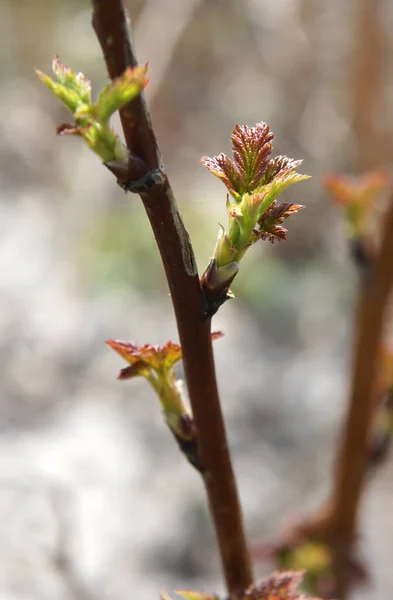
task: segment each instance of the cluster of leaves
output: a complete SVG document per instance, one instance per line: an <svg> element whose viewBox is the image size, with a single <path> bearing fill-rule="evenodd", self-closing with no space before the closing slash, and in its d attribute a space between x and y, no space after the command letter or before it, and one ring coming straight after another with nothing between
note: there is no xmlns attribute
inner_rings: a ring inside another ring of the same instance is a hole
<svg viewBox="0 0 393 600"><path fill-rule="evenodd" d="M362 237L369 231L370 219L370 213L382 191L386 188L389 182L389 176L386 172L380 171L375 171L357 178L353 178L339 175L330 175L325 177L324 185L335 201L344 208L349 233L351 237L357 238Z"/></svg>
<svg viewBox="0 0 393 600"><path fill-rule="evenodd" d="M127 158L128 154L126 147L120 141L118 137L111 128L109 122L112 115L136 97L146 86L148 82L146 75L147 67L128 68L121 76L104 87L93 105L91 98L91 83L82 73L76 73L66 65L60 62L57 54L52 63L55 80L36 69L36 73L41 80L66 107L72 114L75 120L75 124L64 124L58 127L57 133L61 135L77 135L82 137L93 151L105 162L121 161Z"/></svg>
<svg viewBox="0 0 393 600"><path fill-rule="evenodd" d="M227 199L228 226L226 230L221 225L213 257L202 278L202 283L208 298L220 298L223 302L228 295L228 288L238 271L238 265L250 246L260 239L272 242L285 240L287 231L282 225L283 221L300 210L304 206L287 203L278 206L276 197L291 184L310 178L295 171L302 162L281 156L271 159L273 134L266 123L261 122L252 127L236 125L232 133L231 139L234 160L222 153L212 158L206 157L201 158L202 164L225 184L229 193Z"/></svg>
<svg viewBox="0 0 393 600"><path fill-rule="evenodd" d="M179 383L176 381L174 367L182 359L182 350L180 346L170 341L162 346L146 344L139 346L133 343L119 340L107 340L107 344L121 356L129 365L119 371L118 379L126 380L141 376L147 379L157 394L163 410L167 424L178 440L189 441L194 438L195 434L191 418L184 403L181 393ZM211 337L214 341L222 336L222 332L214 332Z"/></svg>
<svg viewBox="0 0 393 600"><path fill-rule="evenodd" d="M179 387L176 383L174 371L174 366L182 358L181 346L169 341L164 346L154 346L147 344L140 346L133 343L119 340L107 340L108 345L127 361L128 366L120 370L118 379L125 380L141 376L147 379L154 389L158 396L168 425L173 432L184 435L182 423L187 415L187 411L182 398Z"/></svg>
<svg viewBox="0 0 393 600"><path fill-rule="evenodd" d="M297 572L293 571L286 571L284 572L275 572L268 577L250 586L242 595L241 600L306 600L306 597L300 592L299 587L302 581L304 573L301 571ZM181 590L176 593L186 600L220 600L219 597L213 594L206 594L190 591ZM161 593L161 600L172 600L165 593ZM309 600L319 600L316 598Z"/></svg>
<svg viewBox="0 0 393 600"><path fill-rule="evenodd" d="M213 257L201 280L207 297L213 297L219 304L229 296L229 286L238 271L238 265L250 246L260 239L272 242L285 240L287 232L283 225L284 221L304 207L289 203L277 204L278 195L290 185L309 178L295 171L302 162L282 156L271 159L273 134L264 122L251 127L237 125L232 133L233 160L223 154L210 158L202 157L202 164L223 181L228 190L227 203L228 222L227 231L221 226ZM80 135L92 150L106 163L121 163L129 158L127 150L109 125L113 113L132 101L147 85L146 68L127 69L122 76L107 85L100 93L95 104L91 99L91 83L80 73L75 73L56 56L53 61L54 80L37 70L37 75L74 116L75 123L61 125L57 130L60 135ZM202 471L199 461L196 434L192 419L185 406L175 374L174 368L182 357L181 347L169 341L163 346L139 345L119 340L108 340L107 344L129 363L117 376L121 381L141 376L148 380L158 396L169 428L192 464ZM303 573L289 572L275 573L268 578L252 585L245 591L241 600L301 600L305 597L298 591ZM181 590L178 594L186 600L219 600L219 596ZM213 333L212 339L220 337L222 333ZM171 600L163 592L161 600Z"/></svg>

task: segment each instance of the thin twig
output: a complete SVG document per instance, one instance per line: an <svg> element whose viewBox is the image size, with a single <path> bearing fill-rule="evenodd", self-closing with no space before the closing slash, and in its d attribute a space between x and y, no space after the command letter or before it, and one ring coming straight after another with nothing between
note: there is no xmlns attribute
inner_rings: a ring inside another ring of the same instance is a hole
<svg viewBox="0 0 393 600"><path fill-rule="evenodd" d="M132 164L130 180L134 180L152 171L159 172L160 176L152 186L139 187L139 191L154 233L164 266L170 290L183 352L184 369L197 432L199 453L204 472L204 479L219 546L221 560L228 591L233 598L252 583L251 565L243 525L236 484L229 454L217 387L210 333L212 323L202 317L205 307L192 248L167 178L162 169L154 135L143 96L139 96L120 112L125 139L132 159L138 159ZM127 67L136 65L136 59L131 45L122 0L92 0L93 10L93 26L100 42L111 79L121 75Z"/></svg>

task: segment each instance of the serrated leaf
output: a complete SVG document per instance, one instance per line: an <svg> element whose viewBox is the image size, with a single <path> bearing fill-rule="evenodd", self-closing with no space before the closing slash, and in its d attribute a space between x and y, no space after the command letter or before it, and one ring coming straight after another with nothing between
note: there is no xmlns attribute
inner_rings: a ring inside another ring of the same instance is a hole
<svg viewBox="0 0 393 600"><path fill-rule="evenodd" d="M55 55L52 64L52 69L55 76L55 80L53 80L45 74L38 70L35 71L40 79L73 114L81 105L89 105L91 101L91 84L82 73L76 73L66 65L60 62L58 55Z"/></svg>
<svg viewBox="0 0 393 600"><path fill-rule="evenodd" d="M143 67L129 68L119 77L106 86L100 93L95 106L97 118L101 121L107 122L112 114L127 104L137 96L138 96L148 83L146 76L147 68L147 64Z"/></svg>
<svg viewBox="0 0 393 600"><path fill-rule="evenodd" d="M277 571L268 577L250 586L243 595L242 600L306 600L306 597L299 590L299 586L303 578L304 572L289 571L279 572ZM318 600L317 598L309 600Z"/></svg>
<svg viewBox="0 0 393 600"><path fill-rule="evenodd" d="M247 192L251 192L259 183L268 164L272 148L271 141L274 135L266 123L261 122L252 127L236 125L231 136L234 161L222 153L213 157L202 157L201 162L206 168L223 181L229 191L236 201L240 201L242 195Z"/></svg>
<svg viewBox="0 0 393 600"><path fill-rule="evenodd" d="M74 91L80 100L81 103L90 104L91 100L91 82L81 73L77 73L65 64L60 62L59 55L55 55L52 64L52 69L59 83L65 87L66 89Z"/></svg>
<svg viewBox="0 0 393 600"><path fill-rule="evenodd" d="M201 158L201 164L207 168L210 172L223 181L231 195L235 197L238 201L240 197L239 191L240 187L240 175L237 170L233 161L229 157L222 153L213 157L205 156Z"/></svg>
<svg viewBox="0 0 393 600"><path fill-rule="evenodd" d="M294 171L297 167L301 165L303 161L299 160L292 159L284 155L280 155L270 160L268 164L264 175L263 182L265 184L269 183L277 177L280 177L289 172Z"/></svg>
<svg viewBox="0 0 393 600"><path fill-rule="evenodd" d="M231 139L235 165L240 177L242 193L253 191L260 181L267 167L272 149L271 141L275 137L266 123L261 122L252 127L236 125L232 133Z"/></svg>
<svg viewBox="0 0 393 600"><path fill-rule="evenodd" d="M113 113L136 97L147 84L146 73L146 67L129 68L117 79L107 85L101 93L96 104L91 103L91 84L82 73L76 73L66 65L60 62L57 54L52 63L55 81L40 71L35 72L41 80L67 108L74 115L75 125L64 125L57 129L59 134L80 135L94 152L106 163L111 163L128 159L128 151L109 125L109 118Z"/></svg>
<svg viewBox="0 0 393 600"><path fill-rule="evenodd" d="M294 171L289 170L278 176L269 183L257 188L255 191L256 194L262 194L264 197L260 205L258 218L260 218L277 198L285 189L294 184L311 178L309 175L300 174Z"/></svg>
<svg viewBox="0 0 393 600"><path fill-rule="evenodd" d="M73 115L81 101L77 93L73 89L68 89L63 85L54 81L48 76L39 70L35 70L35 72L40 79L48 88L66 107Z"/></svg>
<svg viewBox="0 0 393 600"><path fill-rule="evenodd" d="M257 237L274 243L276 241L282 241L286 239L287 229L281 226L284 220L300 211L305 206L288 203L282 203L278 205L275 199L272 204L259 220L258 223L259 229L255 230L254 233Z"/></svg>
<svg viewBox="0 0 393 600"><path fill-rule="evenodd" d="M138 363L143 364L148 369L152 369L156 371L168 370L174 366L181 358L181 347L173 342L169 341L163 346L153 346L149 344L139 346L131 342L127 342L119 340L108 340L106 343L125 359L131 365Z"/></svg>
<svg viewBox="0 0 393 600"><path fill-rule="evenodd" d="M159 374L168 373L182 357L182 351L179 345L169 341L162 346L146 344L140 346L133 343L120 340L107 340L106 343L124 359L129 363L130 367L123 368L120 372L118 378L122 380L132 378L139 375L147 377L152 370ZM218 339L224 335L220 331L211 333L212 340Z"/></svg>

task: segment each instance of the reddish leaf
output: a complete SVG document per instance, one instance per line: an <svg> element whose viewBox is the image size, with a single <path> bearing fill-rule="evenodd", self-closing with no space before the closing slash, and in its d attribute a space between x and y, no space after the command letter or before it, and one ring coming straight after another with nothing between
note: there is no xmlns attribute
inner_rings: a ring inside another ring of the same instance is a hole
<svg viewBox="0 0 393 600"><path fill-rule="evenodd" d="M140 346L133 343L119 340L107 340L106 343L129 363L130 366L122 369L117 378L122 380L132 378L139 375L148 376L151 369L161 373L170 370L182 357L181 347L179 345L169 341L163 346L154 346L147 344ZM219 332L212 333L212 340L220 338L223 334Z"/></svg>
<svg viewBox="0 0 393 600"><path fill-rule="evenodd" d="M76 135L83 136L88 130L90 126L88 125L85 127L69 124L63 124L59 126L58 125L56 132L57 135Z"/></svg>
<svg viewBox="0 0 393 600"><path fill-rule="evenodd" d="M377 194L389 184L390 178L386 172L380 171L375 171L357 178L338 175L329 175L325 177L324 182L325 187L330 193L332 197L337 203L343 205L360 204L367 208L376 198Z"/></svg>
<svg viewBox="0 0 393 600"><path fill-rule="evenodd" d="M252 127L236 125L231 136L232 146L236 168L240 175L244 191L252 191L259 183L267 167L272 149L271 141L275 137L266 123L261 122Z"/></svg>
<svg viewBox="0 0 393 600"><path fill-rule="evenodd" d="M295 170L295 169L302 164L303 160L295 160L288 157L284 155L280 155L270 160L268 163L264 177L264 184L267 184L277 177L281 177L290 172Z"/></svg>
<svg viewBox="0 0 393 600"><path fill-rule="evenodd" d="M229 192L236 194L240 188L240 176L233 161L227 156L222 153L213 157L202 157L201 160L202 165L224 182Z"/></svg>
<svg viewBox="0 0 393 600"><path fill-rule="evenodd" d="M119 340L108 340L106 343L122 356L131 366L141 362L146 368L159 371L163 369L168 369L174 366L181 358L181 347L173 342L169 341L163 346L154 346L147 344L140 346L136 345L131 342L127 342Z"/></svg>
<svg viewBox="0 0 393 600"><path fill-rule="evenodd" d="M307 598L299 590L299 586L303 578L304 573L291 571L279 572L277 571L265 579L250 586L245 593L242 600L302 600ZM316 597L312 600L318 600Z"/></svg>
<svg viewBox="0 0 393 600"><path fill-rule="evenodd" d="M231 136L234 161L222 153L211 158L203 156L201 163L224 182L230 193L238 200L244 193L253 191L259 184L268 165L272 147L271 141L275 137L266 123L261 122L252 127L236 125Z"/></svg>
<svg viewBox="0 0 393 600"><path fill-rule="evenodd" d="M305 206L288 203L282 203L278 205L276 200L271 205L258 221L259 229L255 230L254 233L257 237L272 242L286 240L287 229L281 226L281 225L285 219L301 210Z"/></svg>

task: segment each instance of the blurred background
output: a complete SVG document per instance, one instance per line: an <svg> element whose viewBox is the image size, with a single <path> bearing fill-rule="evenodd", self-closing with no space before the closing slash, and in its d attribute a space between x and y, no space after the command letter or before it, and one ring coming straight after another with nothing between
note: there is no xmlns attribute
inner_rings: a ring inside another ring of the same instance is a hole
<svg viewBox="0 0 393 600"><path fill-rule="evenodd" d="M0 0L0 189L0 362L0 598L6 600L90 600L158 599L160 587L171 593L176 587L223 591L214 538L199 477L184 461L163 424L157 400L144 381L116 382L116 373L124 364L103 342L110 337L156 344L178 339L166 282L139 197L124 194L104 167L79 139L55 137L56 127L70 117L32 72L35 67L49 74L54 53L76 70L84 72L98 91L107 81L101 52L90 25L91 11L88 0ZM305 159L301 170L314 178L287 190L282 199L307 205L305 210L290 220L288 242L281 244L260 243L250 251L233 286L236 299L225 304L213 322L226 336L215 343L218 377L248 533L255 544L271 540L286 519L317 507L329 490L334 455L345 406L351 360L351 336L357 281L348 253L341 213L322 190L322 175L331 172L356 174L378 167L390 168L393 150L393 43L389 35L393 22L393 4L386 0L128 0L139 61L149 61L150 84L146 94L168 173L195 248L200 272L204 270L214 247L219 222L226 222L224 186L198 163L201 156L230 151L229 137L234 124L267 121L276 135L273 153ZM390 554L393 550L393 463L388 461L374 476L363 501L360 547L373 575L368 588L354 592L355 599L381 600L393 596ZM270 570L270 565L257 564L258 576Z"/></svg>

